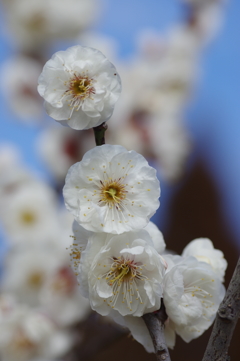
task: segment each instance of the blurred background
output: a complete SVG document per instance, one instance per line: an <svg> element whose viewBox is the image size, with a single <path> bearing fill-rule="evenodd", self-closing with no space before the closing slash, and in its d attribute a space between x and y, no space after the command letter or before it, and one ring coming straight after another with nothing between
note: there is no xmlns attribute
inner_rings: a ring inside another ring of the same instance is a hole
<svg viewBox="0 0 240 361"><path fill-rule="evenodd" d="M90 311L87 301L79 295L75 278L69 267L69 260L72 218L64 208L61 191L68 168L94 146L93 131L73 131L56 123L45 114L42 100L37 92L37 81L43 66L53 53L77 44L94 47L102 51L117 68L123 83L122 95L108 124L106 143L119 144L142 153L157 170L161 185L161 206L152 219L163 233L168 248L180 254L188 242L199 237L209 237L216 248L222 250L228 262L226 281L227 286L236 264L240 247L240 100L240 26L239 21L240 3L236 0L150 0L146 1L102 0L1 0L0 29L0 98L1 114L0 137L0 215L1 227L0 256L1 264L0 317L14 309L15 313L9 324L3 324L9 332L8 340L0 338L0 351L3 360L14 360L21 350L22 360L35 360L36 353L46 360L99 360L123 359L154 360L155 356L145 352L144 348L109 320L102 319ZM172 360L201 361L211 330L187 345L179 337L172 353ZM16 329L21 329L23 320L28 322L40 341L33 344L20 333L11 338ZM238 361L237 343L240 333L238 325L230 350L231 360ZM25 306L16 310L18 302ZM39 332L39 323L46 332Z"/></svg>

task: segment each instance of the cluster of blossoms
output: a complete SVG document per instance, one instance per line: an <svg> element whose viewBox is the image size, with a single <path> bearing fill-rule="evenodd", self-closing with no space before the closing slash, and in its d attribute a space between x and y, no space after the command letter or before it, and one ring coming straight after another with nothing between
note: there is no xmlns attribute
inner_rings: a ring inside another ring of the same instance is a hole
<svg viewBox="0 0 240 361"><path fill-rule="evenodd" d="M129 328L135 338L144 345L149 352L154 352L153 345L146 326L141 316L159 309L163 301L169 318L165 328L167 345L172 348L175 344L175 334L179 335L187 342L201 335L212 323L225 292L222 283L227 264L221 251L215 250L210 240L203 238L192 241L184 250L182 256L167 254L162 234L149 219L158 206L159 184L154 171L147 163L143 157L133 151L128 151L119 146L103 145L86 153L82 161L72 166L67 174L64 196L66 206L74 216L73 231L74 235L71 250L71 263L78 280L80 290L83 296L89 298L91 308L104 316L108 315L118 323Z"/></svg>
<svg viewBox="0 0 240 361"><path fill-rule="evenodd" d="M98 10L98 0L61 0L61 3L57 0L12 0L4 2L8 29L14 40L16 46L23 51L41 54L47 47L59 39L72 39L77 37L82 30L90 25L95 20Z"/></svg>
<svg viewBox="0 0 240 361"><path fill-rule="evenodd" d="M181 0L189 9L190 18L174 28L164 37L147 31L139 42L140 51L135 54L134 59L130 64L124 64L117 58L121 71L125 93L116 109L112 122L113 128L108 131L112 144L121 144L128 149L133 149L152 159L158 168L161 178L168 182L174 181L182 175L187 157L191 149L191 139L186 129L183 112L188 102L198 74L200 53L202 46L213 34L218 26L223 2L219 0ZM60 5L57 0L12 0L5 2L6 16L9 30L13 34L17 47L23 53L13 59L8 60L2 70L2 85L6 99L19 117L29 123L36 122L43 122L42 103L36 91L37 78L44 62L43 56L56 39L71 39L84 45L102 48L114 58L115 43L109 39L86 31L98 14L99 0L62 0ZM65 88L66 93L59 99L58 108L54 99L47 99L47 94L44 95L47 112L61 123L66 123L79 130L74 122L77 110L85 113L85 125L82 121L81 129L90 128L93 124L90 120L93 116L91 100L95 100L94 113L100 124L103 117L111 117L111 109L115 99L110 99L103 109L98 108L97 102L106 97L104 93L96 95L95 69L89 74L75 61L75 69L77 76L74 81L72 63L65 53L66 68L61 70L65 76L59 74L65 86L56 82L52 86ZM55 178L62 184L67 170L76 160L76 153L81 157L91 147L84 134L80 135L80 143L69 150L69 133L56 127L53 135L53 129L47 127L39 143L40 153ZM54 162L56 151L63 152L59 162ZM51 137L51 146L45 147L45 136ZM100 81L108 87L107 72ZM76 87L76 81L82 82L81 89ZM65 104L71 98L70 110ZM116 96L119 90L115 89L111 97ZM80 105L85 97L84 106ZM44 70L48 73L48 64ZM84 96L84 88L88 89ZM72 135L73 143L76 137ZM89 59L93 57L88 53Z"/></svg>
<svg viewBox="0 0 240 361"><path fill-rule="evenodd" d="M213 17L211 24L217 22L218 15L206 6L204 7L194 7L194 22L190 20L184 24L176 26L164 37L147 31L140 37L139 45L140 49L130 64L125 64L116 60L121 71L121 76L125 92L117 104L111 122L111 126L108 131L108 137L113 144L121 144L128 149L132 149L152 159L158 168L161 178L168 182L176 180L183 172L185 162L191 148L191 140L184 123L183 112L189 101L198 76L200 54L207 38L212 34L213 30L207 28L209 17ZM86 45L95 46L101 45L101 39L88 36L80 38ZM49 159L54 159L54 149L49 149L47 157L45 148L43 144L40 149L46 163L50 163ZM81 157L90 147L84 134L81 138ZM58 148L65 143L63 136L61 144L57 135L54 141ZM104 54L106 50L114 58L112 51L103 43ZM65 121L70 124L69 120L61 120L51 112L47 112L61 122ZM61 162L61 169L67 171L67 167ZM220 10L220 2L215 2L215 7ZM55 170L57 166L51 163L51 170ZM81 127L90 128L91 122L87 127L82 123ZM68 159L74 163L73 159L68 154ZM112 45L110 40L106 39L107 44ZM69 68L72 69L72 63L68 63ZM57 132L66 133L57 128ZM49 137L53 131L48 130ZM75 71L79 71L77 63ZM63 114L63 105L61 112Z"/></svg>
<svg viewBox="0 0 240 361"><path fill-rule="evenodd" d="M71 231L72 218L66 210L59 206L56 194L51 187L35 177L19 163L16 151L9 146L2 146L0 150L0 184L1 206L0 219L6 242L4 251L2 243L0 248L1 264L0 295L0 328L5 331L0 334L0 356L2 361L31 360L44 359L48 360L60 358L71 349L74 343L75 334L72 330L72 326L86 319L91 311L88 300L81 296L75 275L69 266L69 256L66 247L70 247L71 241L69 235Z"/></svg>
<svg viewBox="0 0 240 361"><path fill-rule="evenodd" d="M102 315L109 316L119 324L129 328L134 338L144 345L147 351L153 352L153 344L141 315L159 310L164 302L168 318L164 328L167 345L173 349L177 333L187 342L201 335L212 323L225 291L222 284L227 264L221 251L215 249L209 239L195 239L185 248L181 256L168 254L162 233L150 220L159 206L160 187L156 172L140 154L116 145L103 145L86 152L81 162L71 165L79 159L91 143L89 129L100 125L111 117L121 90L121 81L114 65L98 50L83 46L75 46L63 51L57 52L45 65L38 81L38 92L44 99L46 112L60 123L71 128L54 128L46 131L39 143L42 153L56 177L62 178L69 167L64 190L65 205L73 217L68 217L63 210L59 211L55 192L43 182L38 181L24 169L16 166L14 151L0 152L0 166L1 222L9 240L9 250L5 259L0 287L0 327L6 331L0 335L0 354L3 361L53 359L63 356L73 344L74 340L70 326L85 319L91 308ZM178 117L187 102L195 77L195 67L202 38L207 5L201 6L199 1L184 1L190 3L198 17L194 25L178 27L164 44L158 41L143 44L141 56L130 70L122 69L124 85L128 85L126 94L114 115L112 139L114 143L122 143L159 161L163 176L167 179L174 179L181 173L183 161L189 151L189 139ZM41 67L40 52L56 38L72 38L92 21L96 0L46 1L12 0L5 5L11 14L9 25L22 52L35 54L32 58L23 54L4 67L3 87L8 90L15 110L27 116L38 113L40 104L35 85ZM64 249L73 218L73 242L70 246L72 269L68 267L69 260ZM73 130L82 130L81 142ZM16 70L13 77L8 75L13 66ZM216 4L217 0L207 1L203 4ZM121 120L125 116L125 127Z"/></svg>
<svg viewBox="0 0 240 361"><path fill-rule="evenodd" d="M143 344L148 351L154 351L152 341L142 318L144 314L159 310L163 301L168 317L165 329L167 345L172 348L175 343L175 334L179 335L188 342L202 334L212 323L225 291L222 283L226 267L222 252L214 249L210 239L196 239L184 249L182 256L174 256L166 252L162 234L150 219L159 207L160 185L156 175L156 170L150 166L144 157L134 151L129 151L120 145L103 145L96 147L86 153L81 161L71 166L67 174L63 193L66 207L75 218L73 225L73 243L71 247L71 264L78 281L81 294L89 300L92 309L104 316L108 315L117 322L128 327L136 339ZM96 49L75 46L64 52L58 52L47 62L39 79L39 92L44 97L46 110L56 120L75 129L86 129L97 126L108 119L112 112L121 88L120 79L114 66Z"/></svg>

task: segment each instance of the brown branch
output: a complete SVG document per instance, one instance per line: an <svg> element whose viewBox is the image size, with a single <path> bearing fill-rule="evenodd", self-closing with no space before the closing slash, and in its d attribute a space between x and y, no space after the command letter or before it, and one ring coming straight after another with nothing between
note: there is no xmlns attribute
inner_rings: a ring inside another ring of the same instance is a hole
<svg viewBox="0 0 240 361"><path fill-rule="evenodd" d="M168 317L166 313L165 308L163 301L162 300L161 307L158 311L151 313L143 315L142 317L144 320L148 329L153 342L154 347L156 356L158 361L171 361L168 349L166 345L164 333L164 324Z"/></svg>
<svg viewBox="0 0 240 361"><path fill-rule="evenodd" d="M234 330L238 320L240 316L240 257L239 259L233 275L227 291L225 296L219 308L214 325L204 356L202 361L229 361L228 351Z"/></svg>
<svg viewBox="0 0 240 361"><path fill-rule="evenodd" d="M105 122L103 123L102 124L98 126L93 128L94 132L96 145L99 146L105 144L105 131L106 131L108 127Z"/></svg>

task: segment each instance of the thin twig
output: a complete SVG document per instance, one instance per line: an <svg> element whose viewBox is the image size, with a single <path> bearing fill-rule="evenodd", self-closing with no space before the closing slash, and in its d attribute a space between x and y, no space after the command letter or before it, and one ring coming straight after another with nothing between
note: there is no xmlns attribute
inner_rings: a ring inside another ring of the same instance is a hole
<svg viewBox="0 0 240 361"><path fill-rule="evenodd" d="M234 330L238 320L240 316L240 257L239 259L232 278L225 296L219 308L214 325L204 356L202 361L229 361L228 351Z"/></svg>
<svg viewBox="0 0 240 361"><path fill-rule="evenodd" d="M156 355L158 361L171 361L168 349L166 345L164 333L164 324L168 317L166 313L165 308L163 301L162 300L161 307L158 311L151 313L143 315L142 317L144 320L148 329L153 342L154 347Z"/></svg>
<svg viewBox="0 0 240 361"><path fill-rule="evenodd" d="M108 127L105 122L103 123L102 124L98 126L93 128L94 132L96 145L99 146L105 144L105 131L106 131Z"/></svg>

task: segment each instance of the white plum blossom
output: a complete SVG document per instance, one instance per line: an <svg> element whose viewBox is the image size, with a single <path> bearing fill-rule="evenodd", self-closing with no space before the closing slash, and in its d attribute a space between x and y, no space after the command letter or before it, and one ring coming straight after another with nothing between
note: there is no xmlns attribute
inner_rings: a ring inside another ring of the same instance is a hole
<svg viewBox="0 0 240 361"><path fill-rule="evenodd" d="M45 101L45 109L50 116L64 125L67 125L74 129L80 130L95 127L108 120L111 116L113 112L115 104L119 97L121 90L121 80L113 64L99 51L95 49L78 45L69 48L65 51L60 51L54 54L50 60L45 65L39 79L38 91Z"/></svg>
<svg viewBox="0 0 240 361"><path fill-rule="evenodd" d="M5 331L0 333L0 350L1 360L6 361L36 361L40 359L50 359L62 356L69 350L73 342L72 336L69 332L60 330L56 326L47 316L42 313L29 309L23 306L16 306L9 315L2 320L0 322L1 329Z"/></svg>
<svg viewBox="0 0 240 361"><path fill-rule="evenodd" d="M150 167L144 157L134 151L128 151L123 147L115 145L103 145L94 148L86 153L81 162L75 164L69 169L63 191L66 207L74 216L78 223L88 230L98 232L116 233L118 234L135 229L140 229L147 225L149 219L155 212L159 205L160 188L155 169Z"/></svg>
<svg viewBox="0 0 240 361"><path fill-rule="evenodd" d="M179 256L164 256L167 262L172 262L170 269L165 275L164 280L164 289L163 298L167 314L172 323L171 326L177 334L181 336L186 343L199 336L210 327L216 315L216 313L225 293L225 289L217 276L210 266L203 262L199 262L196 258L192 257L183 258Z"/></svg>
<svg viewBox="0 0 240 361"><path fill-rule="evenodd" d="M89 238L87 246L85 250L82 254L82 258L79 264L79 272L78 279L81 291L83 295L89 297L91 307L102 315L108 315L116 311L124 316L131 315L139 317L146 313L152 312L160 308L160 299L162 295L162 282L165 271L165 267L162 259L153 246L153 244L148 232L142 230L129 232L119 235L107 235L103 233L99 234L95 233Z"/></svg>
<svg viewBox="0 0 240 361"><path fill-rule="evenodd" d="M227 261L225 260L223 252L219 250L214 248L213 244L210 239L206 238L199 238L190 242L184 249L182 255L184 257L192 256L198 259L199 261L208 263L216 273L216 274L220 279L223 283L225 273L227 266Z"/></svg>

